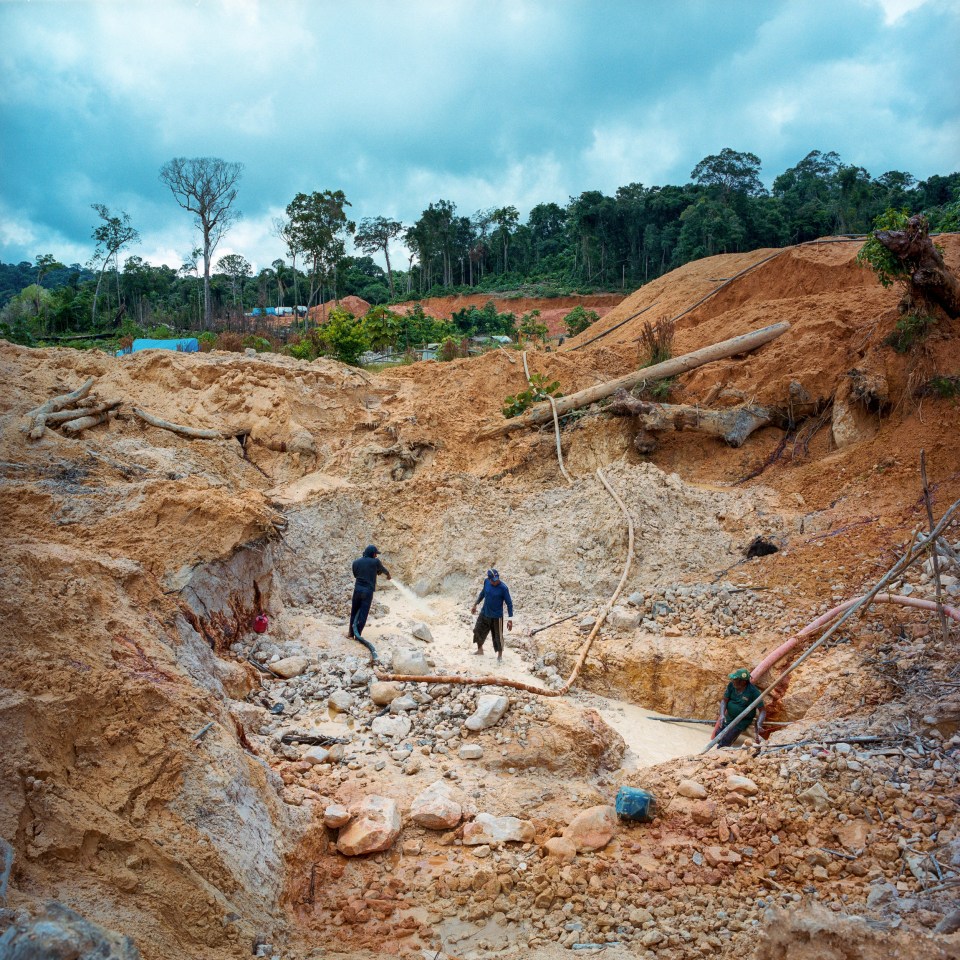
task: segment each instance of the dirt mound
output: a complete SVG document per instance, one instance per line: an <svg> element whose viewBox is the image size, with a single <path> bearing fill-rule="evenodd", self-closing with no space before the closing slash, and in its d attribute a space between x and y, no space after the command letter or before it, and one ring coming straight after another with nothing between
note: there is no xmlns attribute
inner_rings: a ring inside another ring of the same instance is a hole
<svg viewBox="0 0 960 960"><path fill-rule="evenodd" d="M362 298L354 295L348 295L335 301L331 301L311 308L309 312L309 317L313 322L318 324L325 323L333 309L342 309L358 318L364 316L371 308L371 304Z"/></svg>
<svg viewBox="0 0 960 960"><path fill-rule="evenodd" d="M481 427L501 421L503 400L527 385L519 353L503 350L449 363L421 362L374 376L327 360L310 363L273 355L143 353L127 357L0 345L0 506L4 521L0 709L0 835L15 852L7 906L30 912L52 897L107 929L131 936L144 957L310 956L315 950L552 957L581 942L672 958L718 955L803 956L818 930L840 952L840 933L874 951L876 923L897 927L898 949L947 950L950 942L926 936L947 912L957 853L957 652L930 613L879 607L838 634L835 644L799 671L777 714L791 723L762 752L683 757L693 741L650 733L649 707L709 720L729 669L755 660L826 608L875 581L927 519L916 472L924 448L936 515L960 495L956 399L916 392L929 376L960 373L957 323L940 323L912 353L898 354L883 342L897 318L897 296L855 265L853 244L793 247L746 273L677 321L675 354L786 319L791 331L754 354L712 364L677 380L670 399L719 407L751 400L776 406L801 392L825 411L788 431L769 425L738 450L695 432L664 434L651 457L636 452L633 422L592 407L564 423L561 440L573 486L559 476L552 428L478 442ZM622 571L626 537L622 515L593 474L602 466L635 520L637 555L622 596L596 641L572 695L559 703L509 691L501 719L488 728L464 723L503 689L411 684L379 691L365 650L344 636L353 558L370 541L413 592L378 591L367 633L386 662L464 673L479 669L470 649L471 607L486 567L497 564L513 591L517 615L502 666L505 676L548 688L559 685ZM573 344L613 331L581 349L529 352L530 367L572 392L637 368L640 325L677 315L769 250L692 263L632 294ZM609 844L568 861L559 838L576 815L610 803L622 784L652 789L662 807L653 825L619 825ZM353 807L369 795L396 799L404 827L393 849L352 860L338 852L327 806ZM93 377L96 397L123 401L115 418L76 437L51 428L31 442L23 431L26 410ZM410 823L412 798L439 781L449 786L473 832L489 817L517 816L523 840L468 844L462 823L443 834ZM224 431L222 439L190 440L137 419L135 404L171 422ZM916 569L897 588L916 597L932 596L931 572ZM837 923L800 915L797 900L818 899ZM748 559L747 546L762 534L778 552ZM960 238L943 237L948 263L960 264ZM772 906L788 912L757 936L758 923ZM944 589L958 597L960 570L945 573ZM259 611L270 617L266 635L251 630ZM837 415L860 411L855 431Z"/></svg>

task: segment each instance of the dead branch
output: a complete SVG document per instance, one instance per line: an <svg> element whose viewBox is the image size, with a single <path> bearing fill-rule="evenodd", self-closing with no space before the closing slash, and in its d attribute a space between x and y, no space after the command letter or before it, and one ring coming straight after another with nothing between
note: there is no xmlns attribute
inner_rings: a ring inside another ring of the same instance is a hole
<svg viewBox="0 0 960 960"><path fill-rule="evenodd" d="M578 392L556 400L556 413L562 415L610 396L620 389L629 389L643 382L653 382L681 374L713 361L750 352L778 337L790 328L790 323L779 323L708 346L684 355ZM478 435L478 439L490 439L516 430L549 422L553 416L552 406L548 403L539 403L521 415L482 430Z"/></svg>
<svg viewBox="0 0 960 960"><path fill-rule="evenodd" d="M27 434L31 440L37 440L42 437L45 429L47 416L52 413L73 405L89 393L95 381L95 377L90 377L82 386L70 393L53 397L34 409L28 411L27 416L33 419L33 423Z"/></svg>
<svg viewBox="0 0 960 960"><path fill-rule="evenodd" d="M148 424L152 426L170 431L190 439L220 439L227 436L233 436L232 432L213 429L202 429L174 423L162 419L138 407L133 407L133 413Z"/></svg>
<svg viewBox="0 0 960 960"><path fill-rule="evenodd" d="M106 422L112 417L112 410L108 410L95 415L85 415L71 420L63 424L62 431L66 434L78 434L83 431Z"/></svg>
<svg viewBox="0 0 960 960"><path fill-rule="evenodd" d="M942 636L945 641L949 640L949 631L942 603L942 587L939 558L937 547L938 541L935 537L931 537L930 543L932 563L935 586L935 595ZM920 451L920 468L924 502L931 531L935 528L935 523L926 469L925 449Z"/></svg>
<svg viewBox="0 0 960 960"><path fill-rule="evenodd" d="M59 411L46 415L46 425L59 424L85 417L98 415L117 408L121 405L122 400L111 400L82 406L78 405L75 409Z"/></svg>
<svg viewBox="0 0 960 960"><path fill-rule="evenodd" d="M688 429L719 437L732 447L740 447L754 431L773 422L776 417L775 411L756 405L747 405L721 410L715 410L694 405L660 404L634 398L623 389L616 393L613 401L607 409L614 415L634 416L640 429L653 432Z"/></svg>

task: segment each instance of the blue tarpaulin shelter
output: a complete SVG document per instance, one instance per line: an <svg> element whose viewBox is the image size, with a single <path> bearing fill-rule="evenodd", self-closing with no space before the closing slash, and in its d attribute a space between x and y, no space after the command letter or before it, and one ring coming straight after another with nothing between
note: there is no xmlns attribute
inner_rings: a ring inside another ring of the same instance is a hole
<svg viewBox="0 0 960 960"><path fill-rule="evenodd" d="M135 339L131 347L117 351L116 355L121 356L126 354L139 352L144 350L153 349L171 350L179 352L199 352L199 342L197 338L159 339L143 339Z"/></svg>

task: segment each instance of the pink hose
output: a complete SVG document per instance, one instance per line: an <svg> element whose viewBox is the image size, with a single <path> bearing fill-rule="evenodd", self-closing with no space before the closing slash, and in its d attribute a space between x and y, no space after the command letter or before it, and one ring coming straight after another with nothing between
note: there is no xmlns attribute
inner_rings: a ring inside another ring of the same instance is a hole
<svg viewBox="0 0 960 960"><path fill-rule="evenodd" d="M751 680L755 682L796 646L802 638L808 636L863 599L861 596L846 601L825 613L809 624L766 656L752 671ZM872 602L883 602L894 603L926 610L937 610L938 606L935 601L899 595L880 593L875 596ZM960 623L960 609L942 604L943 614Z"/></svg>

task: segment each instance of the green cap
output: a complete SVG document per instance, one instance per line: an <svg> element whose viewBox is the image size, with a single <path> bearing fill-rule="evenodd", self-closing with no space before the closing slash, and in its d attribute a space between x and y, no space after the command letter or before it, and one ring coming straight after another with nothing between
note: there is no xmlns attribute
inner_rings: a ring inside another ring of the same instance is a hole
<svg viewBox="0 0 960 960"><path fill-rule="evenodd" d="M739 668L729 674L729 679L734 680L738 680L742 679L746 680L750 680L750 671L745 668Z"/></svg>

